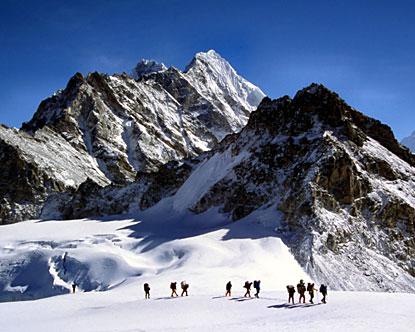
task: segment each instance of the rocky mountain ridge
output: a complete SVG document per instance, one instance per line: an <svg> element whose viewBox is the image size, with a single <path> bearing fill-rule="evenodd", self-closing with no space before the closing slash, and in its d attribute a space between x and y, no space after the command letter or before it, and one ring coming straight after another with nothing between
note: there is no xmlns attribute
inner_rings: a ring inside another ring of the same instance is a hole
<svg viewBox="0 0 415 332"><path fill-rule="evenodd" d="M3 163L1 170L4 174L2 187L3 197L0 203L0 219L3 223L38 217L42 206L51 192L71 192L88 178L99 185L124 185L135 180L137 172L156 171L160 166L169 161L192 157L210 149L227 134L241 129L248 117L242 118L232 110L242 110L247 114L254 110L264 95L261 90L240 77L220 55L213 51L196 54L195 59L203 56L204 62L193 60L184 73L174 68L166 68L151 61L141 61L134 70L137 80L125 74L107 75L93 72L85 77L79 72L69 80L67 87L42 102L31 120L23 125L19 131L4 127L0 127L0 141L4 147L0 154L6 160L12 152L20 161L13 164L18 170L11 169L11 162ZM34 194L17 196L7 190L16 177L25 182ZM225 91L218 82L235 82L235 86L229 85ZM219 66L225 67L229 70L223 73L210 69ZM207 94L200 92L212 90L206 84L214 84L214 92ZM40 150L48 155L44 158L38 158ZM66 170L75 160L78 166ZM36 173L36 178L48 178L34 181L32 173ZM54 182L52 186L44 183ZM223 115L225 109L230 112Z"/></svg>

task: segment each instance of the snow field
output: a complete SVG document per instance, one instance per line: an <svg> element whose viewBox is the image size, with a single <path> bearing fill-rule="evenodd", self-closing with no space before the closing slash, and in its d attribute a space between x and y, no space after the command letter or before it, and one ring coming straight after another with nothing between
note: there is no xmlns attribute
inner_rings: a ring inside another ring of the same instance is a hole
<svg viewBox="0 0 415 332"><path fill-rule="evenodd" d="M354 292L329 292L328 305L318 304L321 295L316 296L314 305L287 305L286 284L296 284L300 278L309 279L284 245L272 232L277 217L270 208L237 223L223 224L219 219L214 226L211 221L218 212L213 210L198 216L174 215L173 202L167 200L153 212L151 208L138 218L114 220L31 221L0 227L0 295L2 301L37 298L37 300L0 303L1 330L8 331L133 331L271 331L279 330L298 331L411 331L414 323L415 296L411 294L364 293ZM261 278L261 299L243 298L243 282ZM169 282L184 280L190 284L189 297L170 298ZM233 284L232 297L224 298L225 285L230 279ZM147 281L151 287L151 300L144 300L143 285ZM75 294L68 294L73 280L80 286ZM189 223L195 226L190 229Z"/></svg>
<svg viewBox="0 0 415 332"><path fill-rule="evenodd" d="M365 293L351 292L333 292L329 294L328 304L304 305L286 305L286 292L263 292L261 299L244 299L236 295L225 299L220 292L172 299L166 293L162 296L154 296L149 300L141 299L141 289L137 289L138 283L131 283L107 292L99 292L70 294L41 300L0 304L0 317L4 331L82 331L98 332L111 331L258 331L382 331L412 331L414 321L413 310L415 303L415 296L408 294Z"/></svg>

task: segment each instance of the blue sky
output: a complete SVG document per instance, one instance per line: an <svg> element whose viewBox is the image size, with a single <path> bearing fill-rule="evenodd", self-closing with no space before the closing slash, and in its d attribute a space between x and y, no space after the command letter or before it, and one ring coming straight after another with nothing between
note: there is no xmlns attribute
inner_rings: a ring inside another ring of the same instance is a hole
<svg viewBox="0 0 415 332"><path fill-rule="evenodd" d="M30 119L41 100L66 85L69 78L77 71L84 73L96 70L109 73L129 71L140 58L152 58L183 69L195 52L215 49L233 65L240 74L259 86L272 98L287 94L292 96L296 91L312 82L319 82L336 91L353 107L390 125L399 139L410 134L415 128L415 3L403 0L389 1L334 1L259 1L177 1L173 0L135 1L38 1L0 0L0 123L19 127L22 122Z"/></svg>

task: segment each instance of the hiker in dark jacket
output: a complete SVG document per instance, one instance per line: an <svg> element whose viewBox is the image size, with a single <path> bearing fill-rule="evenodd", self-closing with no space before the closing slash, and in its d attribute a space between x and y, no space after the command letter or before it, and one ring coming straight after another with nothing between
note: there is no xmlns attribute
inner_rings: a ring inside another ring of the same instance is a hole
<svg viewBox="0 0 415 332"><path fill-rule="evenodd" d="M299 303L301 303L301 299L303 299L303 303L305 303L305 296L306 288L303 280L300 280L299 284L297 284L297 292L298 292L300 296L299 297Z"/></svg>
<svg viewBox="0 0 415 332"><path fill-rule="evenodd" d="M243 287L244 288L246 289L246 293L245 293L244 297L251 297L250 290L251 290L252 282L246 281Z"/></svg>
<svg viewBox="0 0 415 332"><path fill-rule="evenodd" d="M171 292L172 290L171 297L178 296L177 291L176 293L177 286L177 282L171 282L170 286Z"/></svg>
<svg viewBox="0 0 415 332"><path fill-rule="evenodd" d="M150 287L148 283L145 283L144 286L145 295L145 299L150 299Z"/></svg>
<svg viewBox="0 0 415 332"><path fill-rule="evenodd" d="M184 281L181 282L181 287L182 291L181 296L184 296L184 293L187 297L188 295L188 291L187 291L189 287L189 284L188 284Z"/></svg>
<svg viewBox="0 0 415 332"><path fill-rule="evenodd" d="M313 304L315 303L313 301L314 297L314 291L316 291L318 290L314 288L314 283L308 283L307 288L307 292L309 293L310 297L310 303Z"/></svg>
<svg viewBox="0 0 415 332"><path fill-rule="evenodd" d="M260 280L256 280L253 285L256 291L255 296L257 298L259 298L260 286L261 281Z"/></svg>
<svg viewBox="0 0 415 332"><path fill-rule="evenodd" d="M230 280L226 285L226 290L225 297L227 296L231 296L231 294L232 284Z"/></svg>
<svg viewBox="0 0 415 332"><path fill-rule="evenodd" d="M74 281L72 284L72 292L75 293L77 285Z"/></svg>
<svg viewBox="0 0 415 332"><path fill-rule="evenodd" d="M322 295L323 296L321 301L323 302L321 303L326 303L327 290L327 286L323 284L321 285L319 290Z"/></svg>
<svg viewBox="0 0 415 332"><path fill-rule="evenodd" d="M287 285L287 290L289 295L288 302L289 304L290 302L291 300L293 305L294 304L294 300L295 288L293 285Z"/></svg>

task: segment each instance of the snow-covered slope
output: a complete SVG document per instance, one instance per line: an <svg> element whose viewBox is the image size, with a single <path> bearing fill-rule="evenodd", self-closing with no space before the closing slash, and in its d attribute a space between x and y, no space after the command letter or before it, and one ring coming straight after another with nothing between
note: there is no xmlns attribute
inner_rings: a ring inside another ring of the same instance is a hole
<svg viewBox="0 0 415 332"><path fill-rule="evenodd" d="M159 228L143 215L143 223L133 219L96 221L89 220L37 222L31 221L0 227L0 297L2 301L25 299L28 301L0 303L0 317L3 331L98 331L226 331L273 331L277 330L298 331L413 331L415 297L410 294L401 294L346 292L334 292L329 288L328 304L320 304L321 294L316 295L315 304L296 304L299 296L295 295L296 305L287 304L285 284L295 284L301 278L309 280L287 248L269 229L276 224L268 220L268 224L245 222L206 229L213 215L206 214L187 221L200 224L193 234L188 233L189 229L180 224L168 225L171 220L159 221ZM244 298L243 281L261 279L262 288L259 299ZM170 298L169 283L184 280L190 284L188 297ZM229 280L233 282L232 297L224 298L225 284ZM151 287L151 300L144 300L143 286L147 282ZM68 294L73 280L78 284L76 294ZM34 301L30 298L43 298Z"/></svg>
<svg viewBox="0 0 415 332"><path fill-rule="evenodd" d="M242 299L240 289L232 298L223 298L223 289L211 290L201 293L192 293L189 297L170 299L164 284L162 289L154 288L153 299L143 300L142 283L130 283L105 293L84 293L72 294L40 300L35 302L9 303L0 304L0 316L3 330L10 332L39 332L50 331L73 332L102 332L159 331L215 331L222 332L256 331L260 332L289 331L306 331L325 332L340 331L365 332L369 331L384 332L408 332L413 331L415 298L410 294L367 293L353 292L330 292L327 305L287 305L286 292L274 292L264 291L261 299Z"/></svg>
<svg viewBox="0 0 415 332"><path fill-rule="evenodd" d="M85 291L111 289L125 282L141 283L148 279L155 289L163 289L172 280L187 280L191 285L191 293L221 290L229 278L235 283L235 289L239 290L245 279L261 279L268 289L283 289L286 284L307 277L288 249L279 238L273 236L273 228L279 222L275 218L275 212L264 210L260 217L263 223L257 223L259 219L242 221L237 224L231 224L213 210L204 214L195 216L186 212L175 213L172 209L172 202L167 200L132 219L95 221L88 220L36 222L32 221L0 227L0 300L4 301L37 298L67 293L74 281Z"/></svg>
<svg viewBox="0 0 415 332"><path fill-rule="evenodd" d="M174 210L175 198L169 198L133 218L126 219L108 218L99 220L33 221L2 226L0 232L0 301L27 299L27 301L0 303L0 318L5 331L110 331L242 331L274 331L278 329L292 331L372 331L412 331L414 296L410 294L335 292L329 289L328 304L320 304L321 295L316 295L315 304L297 304L298 294L295 305L287 304L286 285L296 283L301 278L308 282L311 278L306 275L286 246L272 230L280 224L280 215L272 208L259 211L255 214L236 223L230 223L214 209L199 215ZM260 279L262 287L259 299L244 298L243 281ZM169 283L184 280L190 284L188 297L170 298ZM232 297L224 298L224 285L229 280L233 282ZM143 283L149 283L151 287L151 300L143 300ZM72 282L78 283L76 294L69 294Z"/></svg>
<svg viewBox="0 0 415 332"><path fill-rule="evenodd" d="M415 133L414 131L411 135L402 139L401 144L405 145L407 147L413 152L415 152Z"/></svg>

